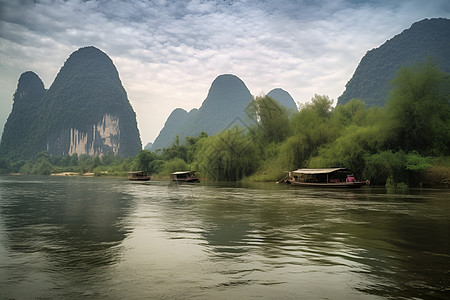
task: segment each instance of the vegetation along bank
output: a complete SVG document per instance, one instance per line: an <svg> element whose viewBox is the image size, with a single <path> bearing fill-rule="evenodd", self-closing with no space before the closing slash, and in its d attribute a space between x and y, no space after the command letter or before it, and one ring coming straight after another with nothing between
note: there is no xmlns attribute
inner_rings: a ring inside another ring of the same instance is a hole
<svg viewBox="0 0 450 300"><path fill-rule="evenodd" d="M100 175L126 176L127 171L143 170L155 175L151 178L166 178L172 172L182 170L197 170L200 176L209 180L225 180L276 181L285 175L284 171L302 168L346 167L353 170L358 177L368 179L375 185L405 186L442 185L447 187L450 183L450 102L450 75L440 70L431 60L422 63L401 68L392 82L386 106L382 107L374 106L367 107L363 100L353 99L344 105L332 106L333 102L327 95L316 95L297 112L285 108L269 96L255 97L246 108L245 126L233 126L217 134L209 136L204 132L195 137L188 137L182 140L177 137L171 146L154 151L144 150L134 157L123 158L111 152L102 156L74 155L56 156L43 151L28 160L15 160L8 157L0 157L0 173L43 174L70 172Z"/></svg>

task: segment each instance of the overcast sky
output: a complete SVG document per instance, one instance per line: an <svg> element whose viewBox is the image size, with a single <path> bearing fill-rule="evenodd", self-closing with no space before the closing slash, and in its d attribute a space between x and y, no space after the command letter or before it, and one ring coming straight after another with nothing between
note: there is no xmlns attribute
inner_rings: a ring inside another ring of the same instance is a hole
<svg viewBox="0 0 450 300"><path fill-rule="evenodd" d="M359 62L366 52L379 46L414 23L425 18L450 17L450 1L446 0L267 0L263 1L253 0L180 1L176 0L90 0L57 0L0 0L0 132L11 110L13 96L20 75L28 69L37 73L48 89L62 66L71 53L84 46L95 46L110 56L119 72L120 77L136 114L143 145L155 139L171 111L179 106L187 110L200 107L214 79L221 74L234 74L243 80L252 94L258 96L278 87L287 90L297 102L303 103L311 100L314 94L326 95L335 100L341 95Z"/></svg>

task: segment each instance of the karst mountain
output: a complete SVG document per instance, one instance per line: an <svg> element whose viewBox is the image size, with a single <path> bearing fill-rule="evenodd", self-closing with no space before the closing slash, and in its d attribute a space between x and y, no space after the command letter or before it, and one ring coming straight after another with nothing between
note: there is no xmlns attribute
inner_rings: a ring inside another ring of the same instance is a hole
<svg viewBox="0 0 450 300"><path fill-rule="evenodd" d="M46 90L40 78L34 73L29 71L21 74L13 100L13 108L5 125L0 146L0 154L13 159L26 159L42 151L46 151L53 155L59 155L86 154L91 156L109 153L125 157L137 155L142 147L136 120L136 115L128 100L126 91L122 85L118 72L110 58L102 51L94 47L84 47L71 54L60 70L50 88Z"/></svg>

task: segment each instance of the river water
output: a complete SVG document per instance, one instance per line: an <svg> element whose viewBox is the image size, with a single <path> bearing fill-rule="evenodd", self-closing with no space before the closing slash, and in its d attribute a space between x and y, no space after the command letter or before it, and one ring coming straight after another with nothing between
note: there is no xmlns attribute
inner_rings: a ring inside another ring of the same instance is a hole
<svg viewBox="0 0 450 300"><path fill-rule="evenodd" d="M354 190L324 190L278 185L272 183L256 184L234 183L179 185L163 181L140 183L111 178L0 176L0 299L386 299L450 299L450 189L424 189L387 193L384 188L371 187Z"/></svg>

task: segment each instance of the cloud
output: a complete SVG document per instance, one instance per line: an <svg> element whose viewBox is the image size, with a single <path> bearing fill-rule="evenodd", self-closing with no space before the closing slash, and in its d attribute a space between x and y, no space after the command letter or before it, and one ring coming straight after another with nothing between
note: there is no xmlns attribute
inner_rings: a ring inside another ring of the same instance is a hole
<svg viewBox="0 0 450 300"><path fill-rule="evenodd" d="M340 95L365 52L380 45L415 22L427 17L450 17L450 4L444 0L437 0L424 4L418 0L397 2L393 1L322 0L316 1L298 0L198 0L184 1L166 0L152 1L60 0L12 1L0 0L0 66L5 72L0 72L0 82L3 88L0 92L0 126L4 123L11 107L12 95L21 73L31 69L39 75L48 89L60 68L71 53L81 47L91 45L98 47L113 59L137 116L143 142L153 141L173 108L181 107L187 110L201 105L213 80L220 74L231 73L240 77L255 96L277 87L285 88L298 102L308 101L315 93L326 94L335 99Z"/></svg>

